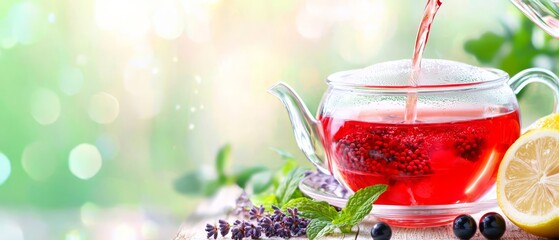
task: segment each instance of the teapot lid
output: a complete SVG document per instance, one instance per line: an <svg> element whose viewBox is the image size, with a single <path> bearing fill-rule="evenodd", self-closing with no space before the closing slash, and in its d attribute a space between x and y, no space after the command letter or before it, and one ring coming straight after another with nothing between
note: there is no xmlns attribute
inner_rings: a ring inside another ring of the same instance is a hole
<svg viewBox="0 0 559 240"><path fill-rule="evenodd" d="M486 82L497 80L503 80L508 78L508 74L500 70L482 68L455 61L436 59L423 59L418 79L419 83L417 87L432 86L457 85ZM411 60L407 59L405 60L398 60L379 63L360 69L341 72L330 75L327 80L328 84L333 85L337 85L367 87L411 87L410 78L412 73Z"/></svg>

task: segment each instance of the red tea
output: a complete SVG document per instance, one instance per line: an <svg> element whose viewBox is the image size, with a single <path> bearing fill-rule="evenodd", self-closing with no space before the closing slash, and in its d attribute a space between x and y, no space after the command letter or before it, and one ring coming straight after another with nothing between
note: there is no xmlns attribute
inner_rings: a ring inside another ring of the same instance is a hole
<svg viewBox="0 0 559 240"><path fill-rule="evenodd" d="M442 113L419 111L417 120L414 124L404 123L403 116L397 117L389 113L360 113L360 117L353 119L328 116L320 116L326 149L331 170L335 176L342 180L354 191L367 186L383 183L389 185L388 190L375 202L380 204L413 205L447 204L476 201L494 185L499 163L508 148L520 135L519 115L517 111L496 114L486 117L482 110L477 111L469 109Z"/></svg>

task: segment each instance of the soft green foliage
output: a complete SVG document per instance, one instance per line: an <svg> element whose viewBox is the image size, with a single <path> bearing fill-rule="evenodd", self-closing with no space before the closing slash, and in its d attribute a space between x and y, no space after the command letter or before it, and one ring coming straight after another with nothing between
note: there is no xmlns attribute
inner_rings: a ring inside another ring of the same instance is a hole
<svg viewBox="0 0 559 240"><path fill-rule="evenodd" d="M308 198L302 197L303 198L298 198L292 200L282 207L283 209L292 208L297 208L301 216L305 218L312 219L316 219L328 221L332 221L338 217L338 213L335 208L328 203L324 201L315 201Z"/></svg>
<svg viewBox="0 0 559 240"><path fill-rule="evenodd" d="M294 198L302 197L302 194L298 188L298 184L304 175L305 169L297 166L295 159L285 151L274 149L284 159L284 163L279 170L274 171L264 166L240 166L235 170L230 173L227 170L231 164L230 156L232 147L228 144L220 148L216 156L215 163L215 174L203 174L201 169L195 169L184 174L174 182L174 187L179 192L188 195L211 196L215 194L220 188L231 184L235 184L252 194L252 198L255 203L267 206L275 205L281 206ZM218 175L214 179L207 176Z"/></svg>
<svg viewBox="0 0 559 240"><path fill-rule="evenodd" d="M226 169L228 167L229 163L231 148L231 144L227 144L221 148L218 153L216 160L216 169L219 179L224 181L227 178Z"/></svg>
<svg viewBox="0 0 559 240"><path fill-rule="evenodd" d="M323 201L315 201L303 198L294 199L287 203L284 207L297 208L302 216L308 218L313 219L307 228L307 235L311 240L323 236L332 232L337 228L343 233L351 232L352 227L359 224L371 211L373 207L373 202L376 201L381 194L386 191L387 186L380 184L361 189L348 199L346 206L338 213L334 207Z"/></svg>
<svg viewBox="0 0 559 240"><path fill-rule="evenodd" d="M338 224L344 224L348 225L353 226L357 224L368 215L371 211L373 206L373 202L376 201L381 194L386 191L387 187L386 185L375 185L365 188L361 189L355 193L352 197L350 197L346 206L341 212L339 216L333 223Z"/></svg>
<svg viewBox="0 0 559 240"><path fill-rule="evenodd" d="M280 184L277 189L276 194L279 205L282 206L290 200L296 195L299 190L298 185L300 181L304 176L305 169L298 167L290 171L287 175L285 179Z"/></svg>
<svg viewBox="0 0 559 240"><path fill-rule="evenodd" d="M242 170L229 175L226 170L228 165L230 164L230 158L231 146L228 144L219 149L215 162L216 172L217 178L209 178L198 169L193 170L186 173L175 181L174 186L178 192L188 195L195 195L212 196L222 187L230 184L235 183L242 188L245 188L250 179L256 174L267 171L267 167L260 166L244 167ZM258 186L261 188L264 186Z"/></svg>
<svg viewBox="0 0 559 240"><path fill-rule="evenodd" d="M510 24L503 23L504 33L487 32L483 34L477 39L470 40L465 43L464 47L467 52L475 56L482 64L492 66L503 70L513 75L527 68L533 67L537 58L546 59L551 62L552 71L557 71L559 56L559 40L553 38L541 30L525 16L518 15L519 25L516 29Z"/></svg>
<svg viewBox="0 0 559 240"><path fill-rule="evenodd" d="M557 74L559 70L559 40L552 37L539 28L526 17L519 13L516 17L517 24L508 24L503 22L503 32L487 32L482 34L479 38L470 40L465 43L464 47L466 51L474 56L484 66L488 66L498 68L507 72L512 76L525 69L533 67L545 67ZM521 91L518 97L522 112L522 121L524 128L538 118L547 114L552 110L554 101L551 92L545 85L539 84L530 85Z"/></svg>
<svg viewBox="0 0 559 240"><path fill-rule="evenodd" d="M293 156L287 152L277 149L272 149L280 155L284 162L280 169L274 173L270 170L264 171L253 176L245 189L250 190L253 194L250 198L254 205L262 205L268 209L273 205L276 206L281 207L286 203L293 199L303 197L302 192L298 189L298 185L307 169L299 167ZM268 178L272 176L271 180Z"/></svg>
<svg viewBox="0 0 559 240"><path fill-rule="evenodd" d="M331 223L330 221L326 221L318 219L313 219L311 221L307 227L307 237L311 240L315 239L319 239L322 237L331 233L335 230L336 226Z"/></svg>

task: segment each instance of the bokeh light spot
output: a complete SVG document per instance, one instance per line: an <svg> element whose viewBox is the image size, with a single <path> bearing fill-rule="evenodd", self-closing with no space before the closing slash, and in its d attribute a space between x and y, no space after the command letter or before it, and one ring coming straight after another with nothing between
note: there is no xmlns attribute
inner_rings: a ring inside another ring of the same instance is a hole
<svg viewBox="0 0 559 240"><path fill-rule="evenodd" d="M48 125L54 123L58 119L60 114L61 108L60 100L56 93L50 90L46 89L40 89L35 91L32 95L31 102L31 113L33 117L39 124L44 125Z"/></svg>
<svg viewBox="0 0 559 240"><path fill-rule="evenodd" d="M188 130L192 130L196 127L195 126L194 124L189 124L188 128L190 129Z"/></svg>
<svg viewBox="0 0 559 240"><path fill-rule="evenodd" d="M73 149L70 153L69 160L69 168L72 174L81 179L86 180L91 178L96 175L101 168L102 162L101 154L95 146L88 144L80 144Z"/></svg>
<svg viewBox="0 0 559 240"><path fill-rule="evenodd" d="M139 239L139 237L137 233L134 229L134 228L128 225L123 223L116 226L112 233L112 239L115 240L134 240Z"/></svg>
<svg viewBox="0 0 559 240"><path fill-rule="evenodd" d="M153 20L153 24L155 29L155 32L159 37L170 40L178 38L182 34L184 27L184 20L182 15L178 7L170 4L166 4L161 7L155 12Z"/></svg>
<svg viewBox="0 0 559 240"><path fill-rule="evenodd" d="M148 0L95 0L95 19L98 27L105 30L110 30L117 34L130 38L136 38L145 36L150 28L150 8Z"/></svg>
<svg viewBox="0 0 559 240"><path fill-rule="evenodd" d="M11 240L24 240L24 236L23 232L21 228L18 224L11 222L0 222L0 232L2 239Z"/></svg>
<svg viewBox="0 0 559 240"><path fill-rule="evenodd" d="M51 24L56 22L56 15L53 13L49 13L48 16L48 22L51 23Z"/></svg>
<svg viewBox="0 0 559 240"><path fill-rule="evenodd" d="M96 205L90 202L85 202L80 209L80 217L83 224L87 227L91 227L98 223L100 216L99 217L101 209Z"/></svg>
<svg viewBox="0 0 559 240"><path fill-rule="evenodd" d="M35 42L44 32L44 20L46 17L46 13L41 10L38 5L30 1L24 1L20 3L13 6L8 13L6 20L8 25L8 29L11 33L11 36L15 38L19 44L29 44Z"/></svg>
<svg viewBox="0 0 559 240"><path fill-rule="evenodd" d="M158 225L154 222L149 220L147 220L143 222L141 227L141 231L143 239L157 239L158 236L160 236Z"/></svg>
<svg viewBox="0 0 559 240"><path fill-rule="evenodd" d="M113 122L117 117L119 113L119 101L113 96L104 92L96 94L91 97L89 106L88 111L90 118L94 121L100 124L107 124Z"/></svg>
<svg viewBox="0 0 559 240"><path fill-rule="evenodd" d="M84 82L84 76L81 70L77 68L65 68L61 71L59 79L59 84L61 91L70 96L74 95L80 92L83 86Z"/></svg>
<svg viewBox="0 0 559 240"><path fill-rule="evenodd" d="M83 54L79 54L76 58L76 64L81 65L86 65L88 60L87 56Z"/></svg>
<svg viewBox="0 0 559 240"><path fill-rule="evenodd" d="M10 175L11 171L11 165L9 160L4 154L0 152L0 185L1 185L7 180Z"/></svg>
<svg viewBox="0 0 559 240"><path fill-rule="evenodd" d="M56 168L57 164L57 157L56 148L46 141L36 142L29 145L24 149L21 162L23 168L28 175L33 179L37 181L41 181L45 180L51 176L54 172Z"/></svg>
<svg viewBox="0 0 559 240"><path fill-rule="evenodd" d="M70 230L70 231L66 233L65 238L65 240L79 240L83 239L81 233L77 230Z"/></svg>

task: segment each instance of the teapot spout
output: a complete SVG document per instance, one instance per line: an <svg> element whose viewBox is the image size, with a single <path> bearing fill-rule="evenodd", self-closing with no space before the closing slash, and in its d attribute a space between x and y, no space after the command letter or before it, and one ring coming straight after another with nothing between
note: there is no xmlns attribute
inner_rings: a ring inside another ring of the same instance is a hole
<svg viewBox="0 0 559 240"><path fill-rule="evenodd" d="M282 82L279 82L271 87L268 92L280 99L286 108L291 121L292 126L297 144L305 155L317 168L321 173L329 173L329 172L324 152L324 148L321 141L320 129L317 121L311 114L300 98L289 86Z"/></svg>

